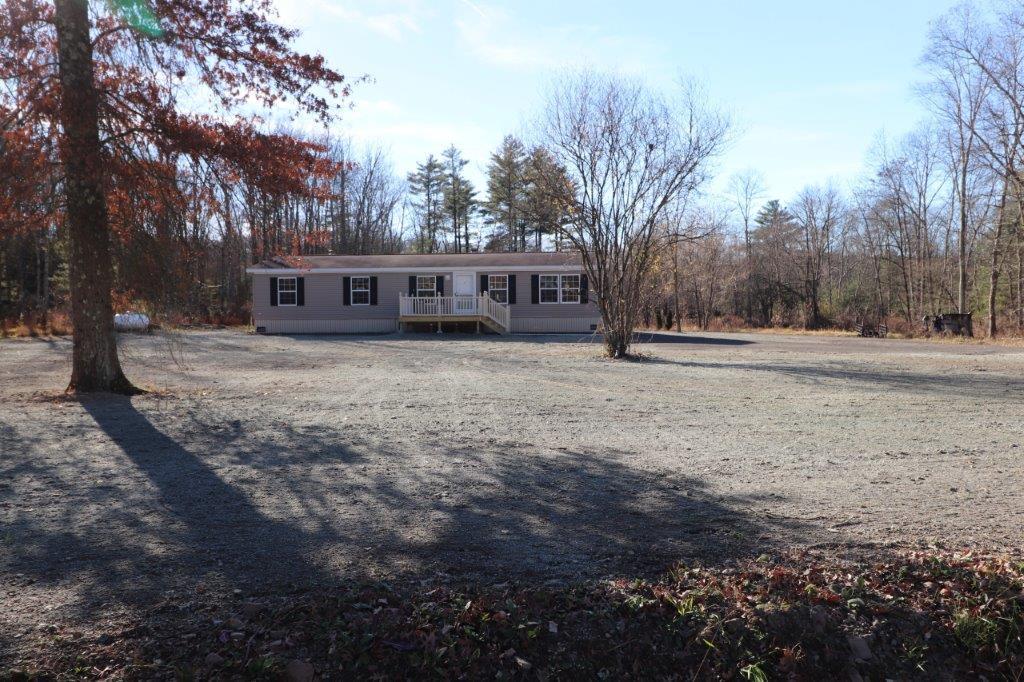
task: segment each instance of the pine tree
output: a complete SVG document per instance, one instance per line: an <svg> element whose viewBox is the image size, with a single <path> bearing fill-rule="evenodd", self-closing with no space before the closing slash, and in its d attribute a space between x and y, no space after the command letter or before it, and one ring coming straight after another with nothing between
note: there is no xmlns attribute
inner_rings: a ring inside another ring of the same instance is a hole
<svg viewBox="0 0 1024 682"><path fill-rule="evenodd" d="M777 309L790 309L796 305L798 294L796 285L799 281L799 272L795 265L794 255L799 251L798 227L792 214L776 200L770 200L759 212L755 218L756 226L751 236L754 259L753 281L755 289L755 296L762 323L766 325L770 324Z"/></svg>
<svg viewBox="0 0 1024 682"><path fill-rule="evenodd" d="M544 147L535 147L530 153L526 166L526 189L523 201L523 210L528 228L534 237L534 250L542 250L544 237L550 237L554 242L556 250L561 250L561 231L569 221L569 210L572 199L572 190L571 183L565 170Z"/></svg>
<svg viewBox="0 0 1024 682"><path fill-rule="evenodd" d="M484 205L485 213L493 231L490 246L511 251L526 250L526 236L524 206L527 188L527 157L526 148L516 136L508 135L503 140L500 146L491 156L487 171L487 185L488 197Z"/></svg>
<svg viewBox="0 0 1024 682"><path fill-rule="evenodd" d="M446 181L445 166L431 153L424 163L417 164L417 170L408 176L410 194L415 197L414 204L417 214L417 232L416 247L419 252L432 253L439 251L438 231L443 224L444 214L444 196Z"/></svg>
<svg viewBox="0 0 1024 682"><path fill-rule="evenodd" d="M445 180L443 199L444 211L452 233L455 252L470 252L470 219L476 207L475 189L470 181L464 177L462 171L468 163L461 155L460 151L453 145L443 152Z"/></svg>
<svg viewBox="0 0 1024 682"><path fill-rule="evenodd" d="M793 220L787 209L783 208L779 200L774 199L767 202L760 210L755 218L756 225L761 228L768 228L773 225L780 225Z"/></svg>

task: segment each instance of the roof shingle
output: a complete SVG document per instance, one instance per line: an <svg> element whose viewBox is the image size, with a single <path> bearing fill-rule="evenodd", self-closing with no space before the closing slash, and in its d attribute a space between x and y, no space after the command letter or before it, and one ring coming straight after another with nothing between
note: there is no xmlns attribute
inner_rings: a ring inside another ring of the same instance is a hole
<svg viewBox="0 0 1024 682"><path fill-rule="evenodd" d="M315 256L284 256L262 261L255 267L269 269L310 269L364 268L439 267L483 267L526 266L551 267L581 265L582 261L578 252L574 251L557 252L515 252L448 254L345 255Z"/></svg>

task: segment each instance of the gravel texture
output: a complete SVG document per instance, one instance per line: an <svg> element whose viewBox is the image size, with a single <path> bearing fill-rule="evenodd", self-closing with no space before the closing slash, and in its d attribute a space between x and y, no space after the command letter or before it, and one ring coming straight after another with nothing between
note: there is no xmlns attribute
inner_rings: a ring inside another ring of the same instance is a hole
<svg viewBox="0 0 1024 682"><path fill-rule="evenodd" d="M934 541L948 547L1021 550L1024 516L1024 349L838 337L719 334L660 335L637 347L644 362L602 360L599 343L575 337L386 336L382 337L259 337L232 330L122 337L128 376L155 393L133 398L99 396L77 401L58 397L70 371L68 341L11 340L0 342L0 596L0 649L47 622L96 620L103 614L190 590L240 590L247 594L353 577L451 574L469 579L558 581L659 571L675 560L715 562L802 547L828 547L845 556Z"/></svg>

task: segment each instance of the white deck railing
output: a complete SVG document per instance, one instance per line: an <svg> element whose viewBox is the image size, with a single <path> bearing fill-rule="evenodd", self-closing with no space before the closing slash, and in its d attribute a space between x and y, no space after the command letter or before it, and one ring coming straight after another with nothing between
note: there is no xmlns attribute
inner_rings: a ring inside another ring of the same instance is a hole
<svg viewBox="0 0 1024 682"><path fill-rule="evenodd" d="M427 317L437 319L472 316L483 316L489 318L506 330L510 329L510 311L508 305L493 300L487 295L413 297L400 293L400 317Z"/></svg>
<svg viewBox="0 0 1024 682"><path fill-rule="evenodd" d="M480 296L481 304L483 310L483 314L498 323L504 330L510 330L510 309L508 305L496 301L485 294Z"/></svg>

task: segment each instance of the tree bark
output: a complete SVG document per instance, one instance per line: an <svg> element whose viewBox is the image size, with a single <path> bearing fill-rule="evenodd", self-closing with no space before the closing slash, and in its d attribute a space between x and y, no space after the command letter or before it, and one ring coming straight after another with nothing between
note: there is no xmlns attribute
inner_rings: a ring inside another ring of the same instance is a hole
<svg viewBox="0 0 1024 682"><path fill-rule="evenodd" d="M1021 221L1018 221L1016 240L1017 241L1016 248L1016 292L1017 324L1018 332L1024 331L1024 231L1021 227Z"/></svg>
<svg viewBox="0 0 1024 682"><path fill-rule="evenodd" d="M138 392L124 375L118 359L111 298L112 266L107 208L102 180L103 167L98 125L98 97L93 80L93 60L87 0L55 0L55 16L61 97L59 116L61 126L60 147L66 194L71 306L73 333L72 376L67 390L81 392L106 391L128 394Z"/></svg>
<svg viewBox="0 0 1024 682"><path fill-rule="evenodd" d="M614 331L606 331L605 338L606 354L613 359L622 359L627 357L629 345L628 336L620 330Z"/></svg>
<svg viewBox="0 0 1024 682"><path fill-rule="evenodd" d="M967 269L967 249L966 245L969 220L968 210L966 205L967 199L967 171L962 169L960 181L960 216L958 254L958 313L962 314L967 312L967 280L968 276Z"/></svg>
<svg viewBox="0 0 1024 682"><path fill-rule="evenodd" d="M988 311L987 332L989 338L994 338L997 334L997 295L1000 276L1002 237L1010 198L1007 185L1009 181L1005 179L997 211L995 231L993 241L989 282ZM1009 177L1013 177L1014 173L1012 167L1007 169Z"/></svg>
<svg viewBox="0 0 1024 682"><path fill-rule="evenodd" d="M1000 276L1000 256L1001 240L1005 207L1005 198L1003 204L1000 208L993 245L989 283L988 308L987 334L989 338L995 338L997 334L997 295Z"/></svg>
<svg viewBox="0 0 1024 682"><path fill-rule="evenodd" d="M675 320L675 324L677 333L681 333L681 314L680 301L679 280L678 243L673 245L673 300Z"/></svg>
<svg viewBox="0 0 1024 682"><path fill-rule="evenodd" d="M751 245L749 225L749 217L745 215L744 222L745 286L745 300L746 304L745 315L745 324L750 327L753 322L753 294L752 290L753 282L753 278L751 254Z"/></svg>
<svg viewBox="0 0 1024 682"><path fill-rule="evenodd" d="M987 334L989 338L995 338L998 330L997 325L997 290L1000 275L997 264L998 258L994 253L991 261L993 261L990 275L988 305L988 323Z"/></svg>

